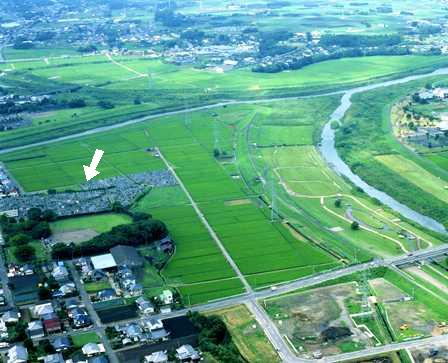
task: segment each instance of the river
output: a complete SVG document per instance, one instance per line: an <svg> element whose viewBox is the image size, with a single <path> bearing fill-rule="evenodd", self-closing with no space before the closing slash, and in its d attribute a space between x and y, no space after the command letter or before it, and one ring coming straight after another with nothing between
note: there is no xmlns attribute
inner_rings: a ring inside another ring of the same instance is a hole
<svg viewBox="0 0 448 363"><path fill-rule="evenodd" d="M447 234L447 230L442 224L431 218L420 213L397 201L389 195L379 190L368 184L352 171L349 167L340 157L337 152L335 145L335 130L332 129L331 123L335 121L339 123L351 106L351 97L355 94L365 92L376 89L405 83L429 77L440 75L448 75L448 68L442 68L431 73L411 76L355 88L346 91L341 99L341 103L331 116L329 121L324 126L321 136L321 144L319 148L322 155L325 160L335 172L346 177L355 185L364 190L369 196L377 199L395 211L399 213L408 219L413 221L426 228L440 233Z"/></svg>

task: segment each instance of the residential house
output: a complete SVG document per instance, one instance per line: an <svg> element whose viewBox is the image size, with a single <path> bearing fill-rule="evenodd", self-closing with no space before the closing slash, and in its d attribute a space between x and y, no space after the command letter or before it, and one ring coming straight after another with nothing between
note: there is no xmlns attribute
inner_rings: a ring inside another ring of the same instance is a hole
<svg viewBox="0 0 448 363"><path fill-rule="evenodd" d="M52 354L39 358L38 359L38 360L43 362L44 363L65 363L65 361L61 353L54 353L56 354Z"/></svg>
<svg viewBox="0 0 448 363"><path fill-rule="evenodd" d="M7 363L26 363L28 360L28 353L27 349L23 346L19 345L15 345L7 351L7 356L8 358Z"/></svg>
<svg viewBox="0 0 448 363"><path fill-rule="evenodd" d="M137 305L139 310L144 314L151 314L155 312L155 308L153 304L148 300L144 297L140 297L135 301Z"/></svg>
<svg viewBox="0 0 448 363"><path fill-rule="evenodd" d="M201 357L200 353L194 349L191 345L185 344L187 345L183 345L177 349L176 350L176 357L182 362L198 361L202 358Z"/></svg>
<svg viewBox="0 0 448 363"><path fill-rule="evenodd" d="M27 332L29 337L32 339L40 338L45 336L45 334L43 326L41 322L42 321L32 321L28 323Z"/></svg>
<svg viewBox="0 0 448 363"><path fill-rule="evenodd" d="M2 317L2 320L6 323L17 323L19 320L21 316L21 314L16 310L12 310L5 312Z"/></svg>
<svg viewBox="0 0 448 363"><path fill-rule="evenodd" d="M99 356L89 358L88 363L109 363L107 356L103 355Z"/></svg>
<svg viewBox="0 0 448 363"><path fill-rule="evenodd" d="M76 308L80 306L80 303L78 299L76 298L70 298L72 299L67 299L65 302L65 306L68 310Z"/></svg>
<svg viewBox="0 0 448 363"><path fill-rule="evenodd" d="M76 291L76 287L74 283L72 282L67 282L61 286L56 290L52 294L54 298L59 298L69 296L75 293Z"/></svg>
<svg viewBox="0 0 448 363"><path fill-rule="evenodd" d="M56 351L56 352L60 352L66 350L72 346L71 342L69 338L65 336L61 337L56 338L52 343L51 343Z"/></svg>
<svg viewBox="0 0 448 363"><path fill-rule="evenodd" d="M143 267L144 262L144 258L140 255L137 249L131 246L119 245L110 249L110 253L111 253L115 261L118 266L126 266L130 268L139 268Z"/></svg>
<svg viewBox="0 0 448 363"><path fill-rule="evenodd" d="M88 357L100 354L105 352L105 348L104 348L103 344L99 344L95 343L92 342L87 344L82 347L82 353Z"/></svg>
<svg viewBox="0 0 448 363"><path fill-rule="evenodd" d="M433 92L434 96L440 99L443 99L448 97L448 88L437 88L433 90Z"/></svg>
<svg viewBox="0 0 448 363"><path fill-rule="evenodd" d="M8 339L8 330L5 321L2 319L0 319L0 338L1 340L5 340Z"/></svg>
<svg viewBox="0 0 448 363"><path fill-rule="evenodd" d="M60 262L56 264L56 265L53 269L52 273L51 274L54 278L57 281L61 283L61 282L65 282L68 281L69 277L69 273L63 262Z"/></svg>
<svg viewBox="0 0 448 363"><path fill-rule="evenodd" d="M47 334L52 334L57 333L62 331L62 326L60 321L58 317L54 317L50 319L45 319L43 322L44 327Z"/></svg>
<svg viewBox="0 0 448 363"><path fill-rule="evenodd" d="M169 290L163 290L161 294L160 293L160 298L161 302L165 305L169 305L173 303L173 293Z"/></svg>
<svg viewBox="0 0 448 363"><path fill-rule="evenodd" d="M46 304L41 304L33 306L31 309L32 316L35 318L40 318L44 315L54 313L54 309L52 303L44 303Z"/></svg>
<svg viewBox="0 0 448 363"><path fill-rule="evenodd" d="M151 355L145 356L145 358L144 362L147 363L164 363L168 362L168 357L166 351L156 351L158 352L153 352Z"/></svg>
<svg viewBox="0 0 448 363"><path fill-rule="evenodd" d="M81 328L86 327L92 325L92 322L86 310L78 307L79 308L75 308L68 310L68 315L72 322L74 328Z"/></svg>
<svg viewBox="0 0 448 363"><path fill-rule="evenodd" d="M98 299L99 299L102 301L112 300L118 297L114 289L110 288L98 292L97 295Z"/></svg>

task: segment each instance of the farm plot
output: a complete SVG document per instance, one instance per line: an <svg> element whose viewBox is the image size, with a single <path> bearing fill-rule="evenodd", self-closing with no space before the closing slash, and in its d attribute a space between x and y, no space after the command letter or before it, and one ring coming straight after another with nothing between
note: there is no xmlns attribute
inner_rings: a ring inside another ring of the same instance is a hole
<svg viewBox="0 0 448 363"><path fill-rule="evenodd" d="M162 271L162 275L166 278L168 284L179 289L186 305L195 304L244 292L242 285L227 262L190 205L175 203L167 203L163 206L152 207L149 203L145 201L146 197L136 206L136 210L148 212L166 223L172 237L176 244L176 250L175 254Z"/></svg>
<svg viewBox="0 0 448 363"><path fill-rule="evenodd" d="M35 148L25 151L9 154L2 158L8 169L23 188L27 191L36 191L57 188L77 187L81 183L85 181L82 165L89 165L96 148L106 151L98 169L101 173L98 178L107 178L113 176L147 171L164 169L163 163L144 150L148 145L148 141L143 131L139 132L132 132L121 135L117 133L85 138L77 141L69 141Z"/></svg>
<svg viewBox="0 0 448 363"><path fill-rule="evenodd" d="M335 267L337 264L333 258L303 242L296 241L289 232L280 224L270 223L266 215L256 203L229 203L229 201L248 199L239 182L233 181L213 156L213 145L208 140L212 137L207 138L203 129L193 128L193 136L180 120L173 119L172 121L165 120L163 127L179 132L171 133L169 138L159 130L159 125L152 124L149 129L149 134L159 143L162 153L175 168L177 173L184 183L196 201L200 202L200 207L210 224L229 251L243 273L249 276L249 280L255 287L308 275L314 271ZM173 134L179 136L173 140ZM200 139L202 144L197 144Z"/></svg>
<svg viewBox="0 0 448 363"><path fill-rule="evenodd" d="M240 352L248 362L261 363L268 361L272 363L281 361L264 333L262 328L244 305L240 305L226 309L212 312L210 314L219 316L223 319L229 330L233 340Z"/></svg>
<svg viewBox="0 0 448 363"><path fill-rule="evenodd" d="M371 339L355 326L349 315L350 311L345 302L349 300L353 301L359 301L361 297L357 294L355 283L337 285L288 295L263 301L265 308L269 315L275 322L281 334L286 336L288 341L292 344L297 354L301 355L320 350L324 356L362 349L372 344Z"/></svg>
<svg viewBox="0 0 448 363"><path fill-rule="evenodd" d="M447 182L427 171L412 161L407 159L400 155L383 155L379 156L376 156L376 159L395 172L400 174L404 178L425 191L433 195L444 202L448 202L448 182Z"/></svg>

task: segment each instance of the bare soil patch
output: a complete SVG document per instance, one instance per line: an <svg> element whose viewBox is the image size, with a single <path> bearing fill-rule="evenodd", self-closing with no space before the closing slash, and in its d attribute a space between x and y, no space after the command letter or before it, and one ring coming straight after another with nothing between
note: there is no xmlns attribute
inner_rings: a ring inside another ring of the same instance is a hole
<svg viewBox="0 0 448 363"><path fill-rule="evenodd" d="M67 244L72 243L78 243L86 241L98 235L98 234L95 230L91 229L85 229L81 230L71 231L55 233L53 236L53 241L56 243L63 243Z"/></svg>

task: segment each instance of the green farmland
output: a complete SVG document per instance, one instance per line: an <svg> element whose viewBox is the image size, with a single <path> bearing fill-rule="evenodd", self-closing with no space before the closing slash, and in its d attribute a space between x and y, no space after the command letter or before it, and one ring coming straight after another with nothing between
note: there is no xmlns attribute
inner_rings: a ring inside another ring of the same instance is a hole
<svg viewBox="0 0 448 363"><path fill-rule="evenodd" d="M360 58L347 58L317 63L296 71L271 74L255 73L246 68L239 68L222 74L206 69L196 69L189 66L177 66L148 58L124 56L109 58L103 55L66 58L50 58L45 62L41 60L0 64L5 69L10 69L1 83L8 87L16 87L26 94L34 91L45 92L60 92L55 98L61 102L66 102L75 96L86 100L86 109L61 109L46 115L35 115L33 126L9 131L0 134L1 147L15 146L125 121L130 119L175 109L208 104L231 99L253 99L259 97L276 97L315 93L350 87L357 84L368 83L380 78L391 77L433 69L446 63L445 57L411 56L379 56ZM108 101L115 107L111 109L102 109L97 107L99 101ZM75 93L67 90L77 89Z"/></svg>

